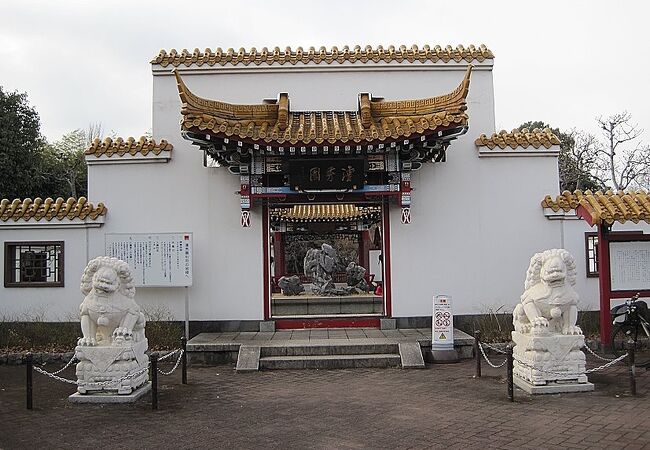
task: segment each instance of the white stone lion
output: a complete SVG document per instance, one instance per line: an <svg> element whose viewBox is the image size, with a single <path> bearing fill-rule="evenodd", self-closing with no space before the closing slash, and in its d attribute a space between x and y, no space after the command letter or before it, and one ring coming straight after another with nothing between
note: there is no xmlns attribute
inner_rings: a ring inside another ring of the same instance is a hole
<svg viewBox="0 0 650 450"><path fill-rule="evenodd" d="M513 323L516 331L526 334L546 334L550 332L555 332L567 335L582 334L582 330L576 325L577 317L577 307L579 296L573 288L576 281L576 265L575 260L569 252L563 249L551 249L534 255L531 259L525 282L525 290L521 297L521 303L517 305L513 313Z"/></svg>
<svg viewBox="0 0 650 450"><path fill-rule="evenodd" d="M79 339L78 345L83 346L108 345L121 345L128 341L137 342L144 340L145 317L134 299L135 295L135 288L130 269L127 263L116 258L103 256L93 259L87 266L81 278L81 290L85 297L80 306L80 318L83 337Z"/></svg>

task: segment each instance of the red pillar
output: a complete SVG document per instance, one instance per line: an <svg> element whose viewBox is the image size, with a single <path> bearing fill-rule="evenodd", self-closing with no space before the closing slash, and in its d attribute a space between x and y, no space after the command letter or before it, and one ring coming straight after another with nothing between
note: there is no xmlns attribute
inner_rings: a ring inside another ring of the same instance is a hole
<svg viewBox="0 0 650 450"><path fill-rule="evenodd" d="M599 279L600 301L600 325L601 347L609 346L611 337L612 323L610 310L611 288L610 265L609 242L609 235L610 231L608 225L604 224L598 225L598 265Z"/></svg>
<svg viewBox="0 0 650 450"><path fill-rule="evenodd" d="M370 244L369 233L368 229L360 232L359 241L359 265L365 268L368 274L370 273L369 248Z"/></svg>
<svg viewBox="0 0 650 450"><path fill-rule="evenodd" d="M275 232L273 237L274 255L274 267L275 271L274 273L276 281L280 278L285 275L286 271L285 266L285 254L283 237L283 233L279 232Z"/></svg>

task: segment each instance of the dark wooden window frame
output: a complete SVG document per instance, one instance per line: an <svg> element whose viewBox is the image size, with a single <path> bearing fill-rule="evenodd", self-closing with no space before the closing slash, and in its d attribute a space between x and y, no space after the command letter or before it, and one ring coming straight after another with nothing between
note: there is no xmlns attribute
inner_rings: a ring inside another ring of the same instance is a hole
<svg viewBox="0 0 650 450"><path fill-rule="evenodd" d="M65 250L64 241L9 241L4 243L4 288L23 287L64 287L64 256ZM13 272L15 268L12 263L15 258L15 254L16 248L21 246L59 246L60 250L57 262L58 281L33 282L27 282L15 281Z"/></svg>
<svg viewBox="0 0 650 450"><path fill-rule="evenodd" d="M599 278L598 263L598 244L597 246L598 232L585 232L585 250L586 276L589 278ZM593 257L591 257L590 252L589 243L590 239L594 241L593 252ZM595 271L590 270L590 261L594 260L593 261L595 266Z"/></svg>

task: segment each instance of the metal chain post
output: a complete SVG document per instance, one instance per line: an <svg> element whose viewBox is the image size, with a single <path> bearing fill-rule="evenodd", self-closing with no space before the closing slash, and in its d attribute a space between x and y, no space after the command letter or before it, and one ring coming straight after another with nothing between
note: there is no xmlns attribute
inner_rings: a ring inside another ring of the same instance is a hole
<svg viewBox="0 0 650 450"><path fill-rule="evenodd" d="M479 348L480 342L480 338L481 332L477 330L474 333L474 351L476 368L475 369L475 377L480 378L482 374L481 371L481 353Z"/></svg>
<svg viewBox="0 0 650 450"><path fill-rule="evenodd" d="M33 404L32 400L33 394L33 381L32 377L33 373L33 355L29 352L26 356L26 407L29 411L33 409Z"/></svg>
<svg viewBox="0 0 650 450"><path fill-rule="evenodd" d="M513 349L512 344L508 344L506 348L507 372L507 387L508 397L510 402L514 402L514 391L513 368Z"/></svg>
<svg viewBox="0 0 650 450"><path fill-rule="evenodd" d="M632 396L636 396L636 382L635 377L636 373L635 360L635 342L631 339L629 339L626 344L627 351L628 355L629 372L630 384L630 392Z"/></svg>
<svg viewBox="0 0 650 450"><path fill-rule="evenodd" d="M151 363L152 397L152 409L157 411L158 407L158 356L154 354L150 355Z"/></svg>
<svg viewBox="0 0 650 450"><path fill-rule="evenodd" d="M187 384L187 361L186 350L187 338L182 336L181 340L182 362L182 384L188 385Z"/></svg>

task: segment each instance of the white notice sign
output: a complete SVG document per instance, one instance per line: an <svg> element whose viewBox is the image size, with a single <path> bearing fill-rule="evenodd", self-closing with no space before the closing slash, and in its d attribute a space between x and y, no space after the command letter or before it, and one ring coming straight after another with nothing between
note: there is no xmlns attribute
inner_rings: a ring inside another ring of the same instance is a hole
<svg viewBox="0 0 650 450"><path fill-rule="evenodd" d="M635 241L631 242L610 242L610 259L611 291L630 290L637 291L650 289L650 241Z"/></svg>
<svg viewBox="0 0 650 450"><path fill-rule="evenodd" d="M116 257L128 263L132 271L136 287L148 286L153 287L179 287L192 285L192 233L170 233L148 234L142 233L140 234L106 234L105 250L107 256Z"/></svg>
<svg viewBox="0 0 650 450"><path fill-rule="evenodd" d="M451 301L451 297L446 295L436 295L433 299L432 335L432 350L446 350L453 349L454 342L453 335L453 317Z"/></svg>

